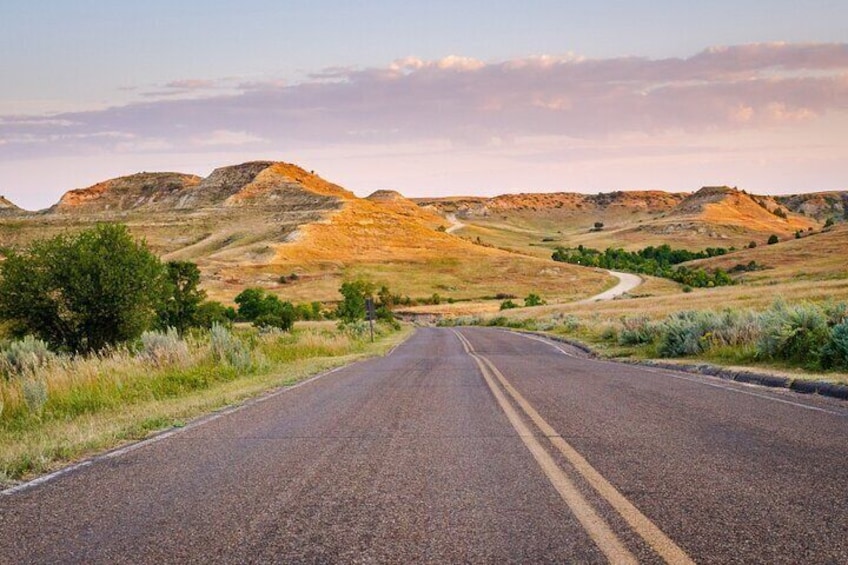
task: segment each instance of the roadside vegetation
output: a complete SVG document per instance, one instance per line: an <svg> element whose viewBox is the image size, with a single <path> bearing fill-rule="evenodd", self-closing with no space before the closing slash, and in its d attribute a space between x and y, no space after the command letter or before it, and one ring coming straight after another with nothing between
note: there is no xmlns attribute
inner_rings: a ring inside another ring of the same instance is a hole
<svg viewBox="0 0 848 565"><path fill-rule="evenodd" d="M653 358L702 360L723 364L760 366L781 369L798 369L815 373L830 372L834 380L848 382L845 374L848 370L848 302L814 303L810 302L788 303L779 299L766 309L724 309L675 312L655 320L646 315L633 315L602 319L597 316L582 317L572 314L559 313L545 317L519 319L502 316L486 319L473 317L444 321L445 324L494 326L541 331L569 337L588 344L611 357Z"/></svg>
<svg viewBox="0 0 848 565"><path fill-rule="evenodd" d="M161 263L141 242L134 241L123 226L102 225L73 236L64 235L38 242L23 251L9 253L0 267L0 316L4 337L0 337L0 485L55 468L60 463L137 438L257 394L365 356L382 353L408 335L392 317L393 293L364 280L342 284L340 306L331 309L319 302L295 305L261 289L247 288L235 299L238 309L205 299L196 265L186 262ZM375 343L371 343L365 320L365 298L374 298L378 306Z"/></svg>

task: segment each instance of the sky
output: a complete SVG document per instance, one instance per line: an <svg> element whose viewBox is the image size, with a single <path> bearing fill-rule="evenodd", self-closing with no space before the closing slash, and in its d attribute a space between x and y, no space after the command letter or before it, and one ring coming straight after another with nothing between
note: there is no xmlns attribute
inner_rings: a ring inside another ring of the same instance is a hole
<svg viewBox="0 0 848 565"><path fill-rule="evenodd" d="M207 176L214 168L262 158L294 162L363 196L377 189L394 189L411 196L561 191L590 192L642 189L691 191L705 185L724 184L766 194L848 189L848 2L841 0L650 2L568 0L391 2L387 1L156 0L121 2L102 0L0 0L0 193L27 210L48 207L67 190L141 171L177 171Z"/></svg>

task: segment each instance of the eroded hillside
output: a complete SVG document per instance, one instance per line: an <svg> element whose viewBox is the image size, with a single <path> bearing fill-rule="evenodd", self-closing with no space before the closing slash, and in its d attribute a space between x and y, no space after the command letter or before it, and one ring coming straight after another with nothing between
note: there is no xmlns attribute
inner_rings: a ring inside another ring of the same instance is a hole
<svg viewBox="0 0 848 565"><path fill-rule="evenodd" d="M439 296L453 300L479 299L506 293L521 295L536 291L555 301L592 295L611 283L605 274L478 245L445 233L446 220L435 211L422 209L396 192L380 191L366 200L295 165L275 162L253 162L217 169L205 178L177 173L139 173L67 192L56 205L46 211L15 216L15 222L0 220L1 245L15 246L68 229L77 230L101 221L121 221L166 259L183 259L197 262L203 274L203 284L213 298L229 300L247 286L261 285L291 300L336 300L340 283L347 278L366 276L402 294L415 298Z"/></svg>

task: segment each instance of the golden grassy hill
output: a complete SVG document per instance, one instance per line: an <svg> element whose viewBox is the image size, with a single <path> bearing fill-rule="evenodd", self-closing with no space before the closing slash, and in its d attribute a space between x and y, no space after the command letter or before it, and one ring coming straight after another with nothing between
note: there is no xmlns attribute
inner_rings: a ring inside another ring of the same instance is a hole
<svg viewBox="0 0 848 565"><path fill-rule="evenodd" d="M696 250L708 247L740 247L752 241L764 243L772 233L786 238L797 232L821 227L819 220L794 212L791 208L771 197L755 196L727 187L705 187L693 194L669 193L658 191L617 192L607 194L587 195L566 193L505 195L490 199L469 198L459 199L420 199L418 204L446 213L454 213L467 225L459 234L499 246L545 258L558 246L573 247L580 245L597 248L620 247L633 250L647 246L664 244ZM595 229L596 222L603 225L602 229Z"/></svg>
<svg viewBox="0 0 848 565"><path fill-rule="evenodd" d="M848 281L848 225L840 224L821 232L807 235L798 239L790 238L773 245L760 245L751 249L743 249L732 254L691 262L686 265L703 267L709 269L721 268L730 272L736 265L746 265L753 261L763 269L740 273L734 277L748 285L771 286L781 283L801 282Z"/></svg>
<svg viewBox="0 0 848 565"><path fill-rule="evenodd" d="M446 220L434 211L422 209L397 193L381 192L364 199L295 165L271 162L254 162L217 169L205 179L177 173L142 173L104 182L85 189L70 191L49 211L0 220L0 246L17 246L67 230L78 230L102 221L121 221L166 259L192 260L201 267L204 286L213 298L229 301L247 286L262 286L295 301L312 300L331 301L339 298L337 290L343 280L362 276L390 286L396 293L422 299L437 293L446 299L468 300L506 293L522 296L534 291L553 301L591 295L612 284L606 274L528 257L475 244L445 233Z"/></svg>

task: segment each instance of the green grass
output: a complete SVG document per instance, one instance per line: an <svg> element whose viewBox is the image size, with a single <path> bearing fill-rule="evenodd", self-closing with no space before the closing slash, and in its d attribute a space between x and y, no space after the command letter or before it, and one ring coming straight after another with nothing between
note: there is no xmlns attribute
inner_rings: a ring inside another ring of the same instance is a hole
<svg viewBox="0 0 848 565"><path fill-rule="evenodd" d="M214 362L207 338L189 339L189 357L171 363L161 364L144 356L124 351L86 358L62 359L40 368L36 374L18 378L0 378L0 486L56 469L78 459L148 436L152 432L184 424L191 419L218 409L240 403L247 399L277 387L289 385L326 370L370 356L381 355L411 334L410 327L394 333L381 328L376 343L336 329L333 324L311 324L290 334L260 335L253 331L239 332L240 341L247 345L251 358L250 367L240 369L224 362ZM26 387L34 382L45 388L46 395L41 403L27 402Z"/></svg>

